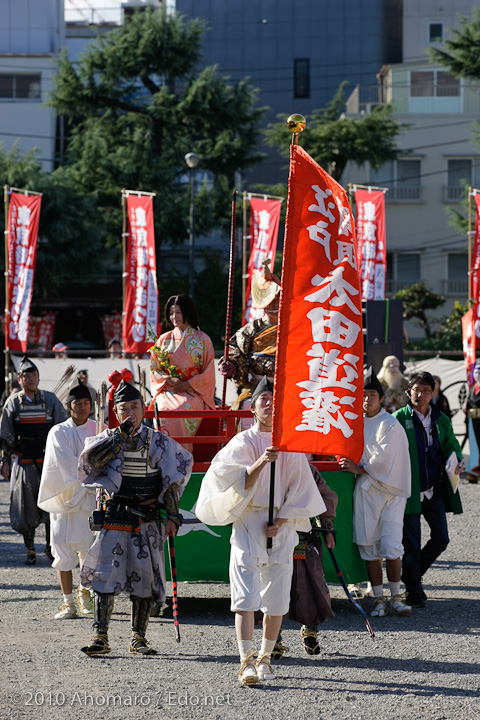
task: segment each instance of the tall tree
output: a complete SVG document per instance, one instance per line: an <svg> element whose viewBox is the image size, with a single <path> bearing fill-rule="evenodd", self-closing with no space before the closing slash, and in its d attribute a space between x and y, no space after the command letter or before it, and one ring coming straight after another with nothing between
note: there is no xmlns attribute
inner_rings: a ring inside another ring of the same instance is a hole
<svg viewBox="0 0 480 720"><path fill-rule="evenodd" d="M342 114L345 103L345 87L346 83L342 83L333 99L325 108L315 111L308 123L308 131L302 135L302 146L335 180L340 181L348 161L361 165L368 161L376 169L405 152L397 147L396 138L405 126L395 120L392 113L392 106L388 104L374 107L370 113L361 118L346 117ZM271 124L265 132L267 144L279 148L282 154L288 155L288 142L292 135L286 126L284 117L280 116L282 122Z"/></svg>
<svg viewBox="0 0 480 720"><path fill-rule="evenodd" d="M480 9L475 9L473 18L470 22L466 17L461 17L459 29L450 29L451 37L445 41L445 50L437 48L429 48L429 53L432 60L448 68L455 77L460 78L480 79Z"/></svg>
<svg viewBox="0 0 480 720"><path fill-rule="evenodd" d="M39 230L37 260L34 289L34 302L46 297L51 297L59 294L64 283L85 284L102 266L102 248L99 216L96 209L96 198L94 194L81 192L73 186L70 180L61 169L53 173L46 173L36 159L36 150L32 150L23 155L15 147L7 153L0 149L0 175L9 186L41 192L42 196ZM5 225L3 202L0 207L0 224Z"/></svg>
<svg viewBox="0 0 480 720"><path fill-rule="evenodd" d="M200 168L210 174L199 190L196 202L196 233L206 232L223 220L228 223L229 190L233 185L235 171L248 167L262 158L252 145L256 126L264 112L256 104L257 93L245 79L231 85L213 66L200 71L203 24L200 20L185 22L180 18L151 8L141 13L136 13L120 27L97 39L75 65L63 54L50 104L67 117L71 127L71 139L64 161L67 172L76 186L88 192L97 191L104 225L111 245L120 241L119 190L123 188L156 192L155 225L157 242L180 243L188 236L188 187L184 154L195 151L201 158Z"/></svg>

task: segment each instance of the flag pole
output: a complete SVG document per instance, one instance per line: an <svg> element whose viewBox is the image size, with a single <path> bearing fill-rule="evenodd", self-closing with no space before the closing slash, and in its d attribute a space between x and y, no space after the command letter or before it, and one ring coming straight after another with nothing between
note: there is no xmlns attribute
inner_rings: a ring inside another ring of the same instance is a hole
<svg viewBox="0 0 480 720"><path fill-rule="evenodd" d="M224 360L229 360L229 341L231 333L231 327L233 296L234 274L235 252L236 220L236 204L237 192L235 189L232 194L231 236L230 239L230 255L229 272L226 315L225 342L224 343ZM224 378L222 397L222 409L226 408L226 391L227 377Z"/></svg>
<svg viewBox="0 0 480 720"><path fill-rule="evenodd" d="M472 205L473 187L470 186L468 190L468 307L470 307L471 300L472 296L472 253L471 238L472 232L472 220L471 215L472 209Z"/></svg>
<svg viewBox="0 0 480 720"><path fill-rule="evenodd" d="M243 218L242 241L242 322L245 322L246 300L246 291L247 269L247 204L248 194L245 190L243 193Z"/></svg>
<svg viewBox="0 0 480 720"><path fill-rule="evenodd" d="M305 129L306 121L305 117L299 114L292 114L287 120L287 125L292 134L292 146L297 145L298 143L298 135ZM275 482L275 461L271 465L270 478L269 501L269 505L268 526L272 526L274 524L273 517L274 504ZM273 538L267 538L267 554L270 555L273 543ZM274 392L275 390L275 386L276 372L275 370L274 385ZM277 334L277 345L279 338ZM272 426L272 435L273 433L273 424Z"/></svg>
<svg viewBox="0 0 480 720"><path fill-rule="evenodd" d="M5 388L8 396L10 390L9 367L9 326L10 309L9 308L9 265L8 242L8 227L9 199L10 189L8 185L4 185L5 227L4 233L5 249L5 269L4 273L5 279L5 309L4 313L5 327L5 368L4 372Z"/></svg>

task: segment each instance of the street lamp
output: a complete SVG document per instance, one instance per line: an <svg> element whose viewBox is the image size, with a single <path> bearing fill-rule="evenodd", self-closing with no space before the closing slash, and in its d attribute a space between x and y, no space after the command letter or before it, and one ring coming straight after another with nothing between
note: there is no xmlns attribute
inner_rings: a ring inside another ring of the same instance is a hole
<svg viewBox="0 0 480 720"><path fill-rule="evenodd" d="M190 212L189 235L189 277L190 295L193 299L194 293L194 238L194 209L195 189L194 185L195 177L195 171L200 159L196 153L190 152L185 155L184 159L190 171Z"/></svg>

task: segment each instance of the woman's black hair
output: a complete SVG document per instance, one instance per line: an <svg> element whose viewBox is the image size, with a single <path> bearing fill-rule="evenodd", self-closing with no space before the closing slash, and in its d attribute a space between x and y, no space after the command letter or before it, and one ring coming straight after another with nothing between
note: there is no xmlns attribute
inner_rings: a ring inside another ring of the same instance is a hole
<svg viewBox="0 0 480 720"><path fill-rule="evenodd" d="M173 326L170 320L170 310L173 305L178 305L180 308L185 322L188 322L193 328L197 329L199 328L197 311L193 300L190 296L183 294L172 296L168 299L165 306L164 315L165 325L166 329L172 329Z"/></svg>

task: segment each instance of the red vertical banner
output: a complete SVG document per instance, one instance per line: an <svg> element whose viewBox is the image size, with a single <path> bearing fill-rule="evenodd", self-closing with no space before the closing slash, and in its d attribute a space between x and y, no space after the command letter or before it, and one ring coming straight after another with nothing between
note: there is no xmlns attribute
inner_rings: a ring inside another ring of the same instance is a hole
<svg viewBox="0 0 480 720"><path fill-rule="evenodd" d="M470 387L473 383L473 369L476 359L476 339L475 324L476 326L474 308L470 308L462 317L462 329L463 351L465 360L467 380Z"/></svg>
<svg viewBox="0 0 480 720"><path fill-rule="evenodd" d="M474 236L473 248L471 262L471 284L470 286L474 303L478 306L480 291L480 191L474 194L475 213Z"/></svg>
<svg viewBox="0 0 480 720"><path fill-rule="evenodd" d="M353 220L346 193L300 146L291 146L289 187L275 379L273 444L282 450L346 456L358 463L363 451L363 345L361 301Z"/></svg>
<svg viewBox="0 0 480 720"><path fill-rule="evenodd" d="M57 312L46 312L43 316L39 317L30 316L29 330L28 335L28 345L38 350L43 351L50 350L52 346L55 328L56 318Z"/></svg>
<svg viewBox="0 0 480 720"><path fill-rule="evenodd" d="M8 249L8 301L6 309L7 324L6 341L6 347L9 351L26 353L30 310L34 281L41 200L41 195L31 195L11 191L9 206L7 235Z"/></svg>
<svg viewBox="0 0 480 720"><path fill-rule="evenodd" d="M251 213L250 232L251 239L250 244L250 254L248 266L248 282L246 291L245 314L243 320L244 324L263 317L265 310L255 308L252 301L251 286L254 269L262 269L262 263L267 257L270 261L270 268L272 272L277 244L280 213L282 200L255 198L250 198L250 209Z"/></svg>
<svg viewBox="0 0 480 720"><path fill-rule="evenodd" d="M358 264L361 274L362 300L384 300L386 284L386 244L385 221L385 193L381 191L371 191L358 188L355 192L355 199L357 207L356 232L357 236L357 248Z"/></svg>
<svg viewBox="0 0 480 720"><path fill-rule="evenodd" d="M152 343L147 338L148 325L156 332L158 323L158 294L156 272L156 260L153 215L153 196L128 194L127 199L128 227L126 282L123 333L124 351L132 353L145 354Z"/></svg>

